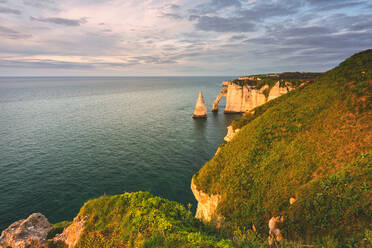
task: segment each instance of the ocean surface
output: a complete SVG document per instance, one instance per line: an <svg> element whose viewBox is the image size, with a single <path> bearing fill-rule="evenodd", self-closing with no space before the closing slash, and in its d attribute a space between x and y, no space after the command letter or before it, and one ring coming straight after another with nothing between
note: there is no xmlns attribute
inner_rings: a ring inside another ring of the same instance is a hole
<svg viewBox="0 0 372 248"><path fill-rule="evenodd" d="M170 77L84 78L0 78L0 231L15 221L25 217L34 212L41 212L53 223L65 220L72 220L85 201L105 194L109 195L142 190L185 204L192 203L195 210L196 202L190 189L191 177L213 156L226 133L226 127L240 115L223 115L224 100L220 102L220 111L217 115L210 112L208 120L195 120L191 118L199 90L203 91L208 111L221 88L221 82L230 77Z"/></svg>

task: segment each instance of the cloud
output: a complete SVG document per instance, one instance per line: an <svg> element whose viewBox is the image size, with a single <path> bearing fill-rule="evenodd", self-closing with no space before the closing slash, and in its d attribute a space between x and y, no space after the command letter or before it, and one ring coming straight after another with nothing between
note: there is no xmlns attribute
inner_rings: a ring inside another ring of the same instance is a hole
<svg viewBox="0 0 372 248"><path fill-rule="evenodd" d="M0 27L0 51L7 70L19 72L22 68L38 68L42 71L56 72L60 69L88 72L106 71L109 76L111 71L136 74L161 71L165 73L214 74L247 72L258 73L269 70L290 70L306 65L310 69L327 69L334 63L355 51L370 47L372 28L372 16L368 11L371 6L368 0L269 0L265 1L253 0L103 0L67 0L62 2L54 0L16 0L12 1L0 0L0 13L18 15L10 20L2 18ZM62 27L73 27L67 31ZM248 53L251 59L245 59Z"/></svg>
<svg viewBox="0 0 372 248"><path fill-rule="evenodd" d="M173 10L179 10L181 6L176 4L168 4L166 5L162 8Z"/></svg>
<svg viewBox="0 0 372 248"><path fill-rule="evenodd" d="M36 21L47 23L51 23L59 25L72 26L79 26L87 22L85 18L77 19L71 19L55 17L45 18L36 18L31 16L29 20Z"/></svg>
<svg viewBox="0 0 372 248"><path fill-rule="evenodd" d="M319 35L328 34L332 32L329 28L325 27L317 26L311 26L307 27L295 27L285 28L283 29L277 34L281 36L280 38L285 37L303 37L314 36Z"/></svg>
<svg viewBox="0 0 372 248"><path fill-rule="evenodd" d="M166 4L164 5L157 10L160 12L160 17L164 17L176 20L180 20L184 18L178 11L181 11L181 6L176 4Z"/></svg>
<svg viewBox="0 0 372 248"><path fill-rule="evenodd" d="M0 34L4 37L11 39L23 39L31 37L31 35L21 33L17 31L10 28L5 27L1 26L0 27Z"/></svg>
<svg viewBox="0 0 372 248"><path fill-rule="evenodd" d="M89 64L84 63L64 62L52 60L4 60L0 59L0 67L7 67L28 68L42 68L49 69L47 68L62 69L82 69L93 68L93 66Z"/></svg>
<svg viewBox="0 0 372 248"><path fill-rule="evenodd" d="M255 30L256 25L255 24L251 22L251 20L243 18L226 18L214 16L212 17L207 16L203 16L198 19L198 21L195 25L197 29L205 31L226 32L249 32Z"/></svg>
<svg viewBox="0 0 372 248"><path fill-rule="evenodd" d="M362 22L351 25L348 29L352 31L370 30L372 29L372 22L370 21L364 21L366 22Z"/></svg>
<svg viewBox="0 0 372 248"><path fill-rule="evenodd" d="M0 8L0 13L4 13L8 14L7 13L11 14L20 15L21 13L22 12L16 9L1 7Z"/></svg>
<svg viewBox="0 0 372 248"><path fill-rule="evenodd" d="M165 17L177 20L183 19L183 17L181 15L173 13L164 13L160 16Z"/></svg>
<svg viewBox="0 0 372 248"><path fill-rule="evenodd" d="M201 17L198 15L190 15L188 19L189 21L193 21L198 19Z"/></svg>
<svg viewBox="0 0 372 248"><path fill-rule="evenodd" d="M198 5L194 8L187 10L191 13L195 15L196 14L203 15L201 14L206 14L215 13L224 9L232 7L236 8L240 8L241 6L241 2L238 0L212 0L207 3L200 4Z"/></svg>
<svg viewBox="0 0 372 248"><path fill-rule="evenodd" d="M239 14L244 18L248 18L259 22L265 19L269 18L285 16L290 16L295 14L299 12L301 7L303 7L302 1L295 1L283 0L281 1L259 1L254 3L250 5L245 9L240 9Z"/></svg>
<svg viewBox="0 0 372 248"><path fill-rule="evenodd" d="M293 38L284 40L284 44L291 45L297 45L299 44L304 47L323 48L334 50L339 49L354 48L365 49L371 46L372 33L359 33L351 32L347 33L332 35L321 35L309 37L305 37Z"/></svg>
<svg viewBox="0 0 372 248"><path fill-rule="evenodd" d="M257 26L263 23L263 20L270 18L293 15L297 13L303 5L302 5L301 1L271 1L267 2L259 1L252 4L245 5L244 8L241 4L241 2L236 0L237 1L226 1L224 4L223 1L214 1L219 3L217 9L222 9L228 6L234 6L235 8L229 16L209 15L189 15L189 21L197 20L195 27L200 30L206 31L225 32L250 32L255 31ZM204 13L208 13L205 10Z"/></svg>
<svg viewBox="0 0 372 248"><path fill-rule="evenodd" d="M56 5L56 2L53 0L23 0L23 4L29 6L38 7L36 8L41 8L46 7L52 5Z"/></svg>
<svg viewBox="0 0 372 248"><path fill-rule="evenodd" d="M229 39L232 41L237 41L245 39L247 37L244 35L234 35Z"/></svg>

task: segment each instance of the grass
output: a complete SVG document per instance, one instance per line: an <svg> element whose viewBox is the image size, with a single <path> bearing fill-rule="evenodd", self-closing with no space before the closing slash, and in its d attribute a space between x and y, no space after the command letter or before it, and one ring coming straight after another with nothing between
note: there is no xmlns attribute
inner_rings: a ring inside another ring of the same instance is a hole
<svg viewBox="0 0 372 248"><path fill-rule="evenodd" d="M218 237L214 229L203 224L194 218L191 212L178 203L154 196L147 192L138 192L112 196L104 196L87 202L81 209L78 215L82 218L86 218L85 228L76 248L95 247L194 247L219 247L224 248L235 247L232 241Z"/></svg>
<svg viewBox="0 0 372 248"><path fill-rule="evenodd" d="M287 232L286 237L293 240L312 241L329 238L342 243L346 243L353 239L361 240L363 233L372 227L367 222L372 219L371 204L371 171L365 168L371 167L372 134L371 136L372 50L368 50L351 57L332 70L320 76L315 82L256 108L254 114L249 114L232 124L234 128L242 128L232 141L224 145L219 153L193 177L198 189L211 194L220 194L222 198L217 210L217 214L224 217L229 226L234 229L255 225L260 234L268 233L267 223L272 216L282 215L287 217L284 225ZM350 165L356 161L364 156L363 163L353 168L364 173L365 177L351 172ZM298 200L292 207L289 203L289 197L294 197ZM354 201L364 202L357 205ZM345 207L349 212L342 211Z"/></svg>

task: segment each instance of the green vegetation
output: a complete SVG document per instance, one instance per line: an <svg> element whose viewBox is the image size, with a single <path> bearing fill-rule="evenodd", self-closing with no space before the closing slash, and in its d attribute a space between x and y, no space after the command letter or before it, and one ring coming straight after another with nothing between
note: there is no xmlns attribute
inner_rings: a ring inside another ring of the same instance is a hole
<svg viewBox="0 0 372 248"><path fill-rule="evenodd" d="M223 239L217 237L213 229L209 228L193 217L192 213L180 204L159 197L155 197L146 192L138 192L112 196L103 196L97 199L88 201L81 209L78 216L86 219L84 231L76 247L78 248L93 247L182 247L219 247L223 248L234 247L232 241Z"/></svg>
<svg viewBox="0 0 372 248"><path fill-rule="evenodd" d="M286 83L290 83L292 87L297 87L303 83L311 83L322 74L318 73L306 72L282 72L284 73L272 74L265 74L253 75L247 76L251 79L237 79L233 80L233 83L243 86L243 85L247 85L252 86L260 90L263 86L267 85L271 88L279 81L281 87L284 87ZM267 90L268 95L269 90Z"/></svg>
<svg viewBox="0 0 372 248"><path fill-rule="evenodd" d="M212 194L218 194L222 197L216 213L224 218L226 229L235 230L255 226L261 235L268 234L268 221L273 216L285 216L282 226L286 239L308 243L318 243L328 247L362 247L369 238L372 227L372 134L372 111L371 107L372 93L372 50L367 50L351 57L332 70L322 75L315 81L255 109L254 114L248 114L232 124L234 128L242 128L233 140L222 147L221 151L194 176L194 181L199 190ZM292 205L288 202L292 196L298 200Z"/></svg>

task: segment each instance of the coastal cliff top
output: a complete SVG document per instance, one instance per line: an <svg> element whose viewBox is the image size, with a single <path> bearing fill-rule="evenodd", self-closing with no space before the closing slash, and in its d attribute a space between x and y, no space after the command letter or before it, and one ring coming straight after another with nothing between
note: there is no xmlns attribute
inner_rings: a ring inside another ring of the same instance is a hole
<svg viewBox="0 0 372 248"><path fill-rule="evenodd" d="M265 85L269 85L271 88L278 80L283 88L288 82L292 87L296 87L304 83L310 83L317 79L322 73L312 72L285 72L281 73L277 73L259 74L244 76L242 76L230 82L241 86L246 85L260 89Z"/></svg>

